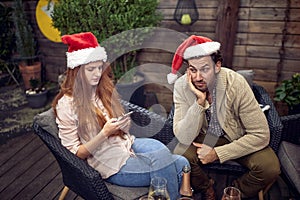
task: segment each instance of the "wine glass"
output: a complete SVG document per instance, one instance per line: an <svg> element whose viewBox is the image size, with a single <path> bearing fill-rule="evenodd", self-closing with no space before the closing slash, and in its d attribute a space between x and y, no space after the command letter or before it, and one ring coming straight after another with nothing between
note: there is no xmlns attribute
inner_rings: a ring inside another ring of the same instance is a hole
<svg viewBox="0 0 300 200"><path fill-rule="evenodd" d="M222 198L222 200L241 200L241 194L239 190L240 189L238 189L234 187L226 187L224 190Z"/></svg>
<svg viewBox="0 0 300 200"><path fill-rule="evenodd" d="M159 177L153 177L151 180L150 186L149 188L149 192L148 196L153 198L155 200L170 200L170 198L167 189L167 180L165 178Z"/></svg>
<svg viewBox="0 0 300 200"><path fill-rule="evenodd" d="M154 200L154 198L150 196L146 195L143 196L138 199L141 200Z"/></svg>

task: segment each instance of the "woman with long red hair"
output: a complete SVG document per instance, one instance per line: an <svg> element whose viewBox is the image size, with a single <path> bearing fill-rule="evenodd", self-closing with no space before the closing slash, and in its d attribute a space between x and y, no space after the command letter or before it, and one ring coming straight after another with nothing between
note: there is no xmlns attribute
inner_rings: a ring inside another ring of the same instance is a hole
<svg viewBox="0 0 300 200"><path fill-rule="evenodd" d="M114 86L109 75L110 67L107 63L107 55L105 49L99 45L95 36L91 32L63 36L62 41L69 46L67 54L67 69L65 79L61 86L61 90L53 101L53 107L56 115L56 119L59 129L59 136L63 145L73 153L79 157L87 160L88 164L97 170L103 178L112 183L123 186L149 186L151 178L155 176L164 177L167 181L167 187L171 199L176 199L179 194L179 190L181 182L181 171L184 166L189 166L188 161L182 156L171 154L167 147L160 142L156 140L148 138L136 138L129 133L130 121L130 117L126 117L120 120L116 119L124 113L124 111L116 94L115 96Z"/></svg>

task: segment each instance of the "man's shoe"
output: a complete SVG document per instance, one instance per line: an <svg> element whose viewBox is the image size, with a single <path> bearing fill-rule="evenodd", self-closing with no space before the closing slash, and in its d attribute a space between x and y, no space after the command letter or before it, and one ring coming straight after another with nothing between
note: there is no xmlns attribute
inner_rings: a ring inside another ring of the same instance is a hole
<svg viewBox="0 0 300 200"><path fill-rule="evenodd" d="M216 197L215 192L213 187L214 183L214 180L212 179L209 180L209 185L207 189L207 190L202 193L202 198L200 199L209 200L216 200Z"/></svg>

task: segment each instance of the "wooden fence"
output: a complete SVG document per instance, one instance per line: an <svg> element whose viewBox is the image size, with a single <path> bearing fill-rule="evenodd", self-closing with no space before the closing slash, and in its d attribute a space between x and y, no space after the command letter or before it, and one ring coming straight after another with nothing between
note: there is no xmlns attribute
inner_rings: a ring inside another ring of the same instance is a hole
<svg viewBox="0 0 300 200"><path fill-rule="evenodd" d="M233 44L232 66L227 66L235 70L252 69L255 71L254 82L260 84L265 87L272 98L274 95L275 88L282 80L290 78L295 73L300 71L300 1L292 0L266 0L262 1L256 0L240 0L237 18L232 18L237 21L236 33L231 35L235 36ZM223 12L220 9L224 3L228 2L232 4L233 1L215 0L196 0L200 19L191 26L180 25L173 20L173 15L177 0L167 0L161 2L158 9L164 16L161 27L172 29L189 35L193 34L206 36L219 41L218 39L216 27L220 26L219 18L222 20L222 16L217 15ZM146 49L140 56L140 61L147 63L155 63L159 62L171 66L172 58L173 54L161 50ZM281 103L278 107L280 113L286 112L286 108L283 108ZM165 95L170 96L168 90L164 90L161 96ZM221 30L219 34L228 34L228 30ZM167 104L170 100L165 97L161 101L167 101L162 104ZM161 92L161 88L151 88L151 90ZM230 38L224 41L230 41Z"/></svg>
<svg viewBox="0 0 300 200"><path fill-rule="evenodd" d="M296 72L300 72L300 0L294 0L199 0L195 0L199 14L199 18L192 26L180 25L174 20L173 15L178 0L161 0L157 10L162 13L163 17L160 27L179 32L183 34L189 35L193 34L206 36L218 41L222 41L222 48L227 49L223 54L230 63L229 67L235 70L248 69L253 69L255 73L254 80L257 83L265 87L270 95L273 96L275 88L282 80L289 78ZM30 0L23 0L24 4L33 25L38 41L40 51L44 57L47 80L57 81L58 75L64 72L66 68L65 58L66 46L60 43L51 42L42 34L37 25L35 18L35 8L38 2ZM174 51L170 52L158 49L149 49L143 49L139 56L139 60L141 64L148 63L157 63L170 67ZM168 110L172 101L172 90L165 87L166 81L163 75L166 75L161 73L162 77L155 78L155 84L149 84L146 88L148 92L153 92L157 93L159 102ZM155 71L155 67L141 67L141 69L152 82ZM13 1L4 1L7 5L11 5ZM179 41L173 45L178 45L182 41ZM162 37L163 43L167 37Z"/></svg>

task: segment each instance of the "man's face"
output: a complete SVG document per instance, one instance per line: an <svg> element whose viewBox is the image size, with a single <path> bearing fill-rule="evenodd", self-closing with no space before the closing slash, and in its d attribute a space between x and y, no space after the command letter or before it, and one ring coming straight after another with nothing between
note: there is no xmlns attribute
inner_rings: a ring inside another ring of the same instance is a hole
<svg viewBox="0 0 300 200"><path fill-rule="evenodd" d="M195 58L188 60L188 65L189 65L187 69L189 74L191 74L191 77L193 85L199 90L203 92L211 91L212 87L213 87L216 79L216 73L218 73L220 69L220 63L218 62L216 66L210 56L204 56L206 57Z"/></svg>

